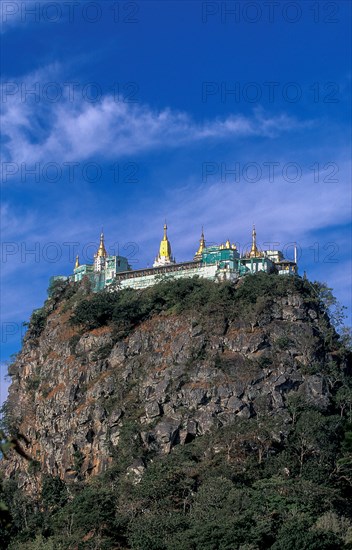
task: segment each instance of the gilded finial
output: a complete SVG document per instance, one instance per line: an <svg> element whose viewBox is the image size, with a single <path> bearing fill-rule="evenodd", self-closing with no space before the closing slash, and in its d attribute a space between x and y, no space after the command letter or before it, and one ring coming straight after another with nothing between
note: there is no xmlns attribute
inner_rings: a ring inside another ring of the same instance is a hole
<svg viewBox="0 0 352 550"><path fill-rule="evenodd" d="M172 262L172 258L171 245L168 239L167 232L167 224L165 219L164 228L164 232L163 237L160 243L159 252L155 262L157 262L162 259L162 261L168 263Z"/></svg>
<svg viewBox="0 0 352 550"><path fill-rule="evenodd" d="M79 255L76 255L75 268L76 269L80 266L79 261Z"/></svg>
<svg viewBox="0 0 352 550"><path fill-rule="evenodd" d="M255 225L253 222L252 235L252 246L254 242L255 245L256 243L256 234Z"/></svg>
<svg viewBox="0 0 352 550"><path fill-rule="evenodd" d="M206 246L205 241L204 233L204 229L202 225L202 230L200 240L200 244L198 249L194 257L194 259L199 259L201 256Z"/></svg>
<svg viewBox="0 0 352 550"><path fill-rule="evenodd" d="M249 255L251 257L256 257L260 256L260 252L257 247L256 240L256 232L254 223L253 222L252 237L252 244L251 249Z"/></svg>
<svg viewBox="0 0 352 550"><path fill-rule="evenodd" d="M97 252L97 256L104 257L108 256L107 255L107 252L105 248L104 240L104 236L103 229L100 236L100 242L99 247Z"/></svg>

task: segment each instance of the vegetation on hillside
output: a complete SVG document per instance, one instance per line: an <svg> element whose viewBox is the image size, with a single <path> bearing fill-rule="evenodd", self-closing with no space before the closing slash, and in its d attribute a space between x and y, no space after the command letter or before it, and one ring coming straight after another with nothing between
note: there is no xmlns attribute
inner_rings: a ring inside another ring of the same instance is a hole
<svg viewBox="0 0 352 550"><path fill-rule="evenodd" d="M230 283L217 284L213 282L195 277L187 279L165 280L160 282L156 285L143 290L124 289L119 291L96 293L79 300L71 320L72 324L81 325L87 329L93 329L109 324L120 330L128 331L141 322L148 318L161 312L172 313L178 313L193 311L203 316L223 312L229 320L239 316L245 316L250 313L256 316L272 305L274 299L285 296L294 292L299 292L307 303L315 304L323 312L334 306L336 324L340 324L343 316L342 312L328 287L319 283L313 284L306 280L294 277L281 277L264 273L255 275L249 275L239 281L237 285Z"/></svg>
<svg viewBox="0 0 352 550"><path fill-rule="evenodd" d="M30 549L96 549L185 550L281 549L286 550L333 550L352 547L351 473L352 453L352 427L346 419L330 412L325 414L311 408L302 407L286 441L274 446L268 433L271 422L237 419L232 424L177 448L169 455L155 460L149 465L140 483L135 485L126 478L118 459L109 471L87 485L79 484L65 485L61 480L49 476L45 478L41 494L37 501L22 494L14 481L4 482L2 497L10 509L11 520L2 532L2 547ZM126 439L124 452L129 453L133 442Z"/></svg>

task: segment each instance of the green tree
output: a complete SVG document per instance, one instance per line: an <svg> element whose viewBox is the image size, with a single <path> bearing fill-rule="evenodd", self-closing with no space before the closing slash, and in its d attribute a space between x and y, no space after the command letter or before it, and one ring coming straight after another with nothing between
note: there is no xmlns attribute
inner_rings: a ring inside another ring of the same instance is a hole
<svg viewBox="0 0 352 550"><path fill-rule="evenodd" d="M284 524L279 531L276 542L272 545L271 550L338 550L343 548L343 542L335 533L322 531L317 529L312 530L309 521L306 519L297 517Z"/></svg>
<svg viewBox="0 0 352 550"><path fill-rule="evenodd" d="M322 413L315 410L311 410L307 409L302 412L297 421L294 431L289 440L289 446L292 452L297 458L299 466L299 476L302 476L305 466L311 461L313 461L313 466L309 471L309 475L323 475L328 469L333 467L333 462L341 436L341 426L338 417L325 418Z"/></svg>
<svg viewBox="0 0 352 550"><path fill-rule="evenodd" d="M346 414L348 422L352 425L352 387L344 385L338 389L335 400L340 410L341 417Z"/></svg>

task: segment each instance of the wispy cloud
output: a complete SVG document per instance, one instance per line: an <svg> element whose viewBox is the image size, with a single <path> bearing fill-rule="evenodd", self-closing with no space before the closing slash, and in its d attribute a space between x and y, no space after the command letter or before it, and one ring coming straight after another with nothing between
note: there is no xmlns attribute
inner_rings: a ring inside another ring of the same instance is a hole
<svg viewBox="0 0 352 550"><path fill-rule="evenodd" d="M173 148L204 141L260 136L265 137L274 137L284 133L312 126L310 121L301 121L284 113L274 116L257 109L250 118L240 114L232 114L226 117L197 121L185 112L179 112L166 107L160 110L152 109L148 105L116 101L112 95L106 95L97 103L90 103L78 96L74 102L69 99L68 89L58 103L51 103L35 96L23 97L19 88L17 92L6 82L2 87L3 105L2 125L4 137L4 152L6 161L19 163L23 162L50 161L81 161L93 156L117 159L140 153L161 149ZM25 77L22 83L29 87L56 80L60 72L59 66L51 66Z"/></svg>
<svg viewBox="0 0 352 550"><path fill-rule="evenodd" d="M313 246L317 240L322 247L335 240L331 236L332 227L337 223L342 225L348 223L350 214L349 206L342 193L340 199L336 199L336 192L330 188L317 192L317 187L306 180L301 182L305 189L305 194L294 192L290 188L282 189L282 185L265 185L265 193L258 187L248 186L239 190L234 186L215 185L209 189L203 189L183 196L179 199L174 195L172 215L176 229L175 241L181 244L180 254L187 256L195 234L190 233L190 219L195 232L204 224L207 238L212 241L221 242L228 238L239 243L243 246L249 243L252 223L256 223L259 243L278 242L281 249L294 240L303 247ZM348 194L348 182L341 185ZM339 245L339 258L343 250ZM345 248L350 251L350 241ZM341 231L337 244L340 245ZM280 193L280 202L276 199ZM158 218L162 218L161 211ZM318 235L318 231L324 235ZM329 206L324 207L327 202Z"/></svg>

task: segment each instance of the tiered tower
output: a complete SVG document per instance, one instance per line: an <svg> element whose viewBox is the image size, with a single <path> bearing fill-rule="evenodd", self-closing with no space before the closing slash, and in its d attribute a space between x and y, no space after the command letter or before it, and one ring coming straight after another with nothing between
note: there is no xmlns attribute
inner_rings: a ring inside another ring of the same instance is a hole
<svg viewBox="0 0 352 550"><path fill-rule="evenodd" d="M104 271L106 262L107 252L105 248L104 239L104 233L102 232L100 236L100 242L99 247L96 254L94 256L94 270L95 272L99 272Z"/></svg>
<svg viewBox="0 0 352 550"><path fill-rule="evenodd" d="M194 257L194 260L200 260L202 257L202 253L203 253L206 246L205 240L203 226L200 240L200 244L198 249Z"/></svg>
<svg viewBox="0 0 352 550"><path fill-rule="evenodd" d="M255 226L253 223L252 238L252 244L251 249L248 255L251 259L252 258L262 257L263 254L262 253L258 248L256 242L256 233Z"/></svg>
<svg viewBox="0 0 352 550"><path fill-rule="evenodd" d="M165 221L164 228L164 234L162 239L160 243L159 252L153 264L153 267L158 267L170 265L175 264L175 260L172 256L171 245L168 239L167 234L167 225Z"/></svg>

